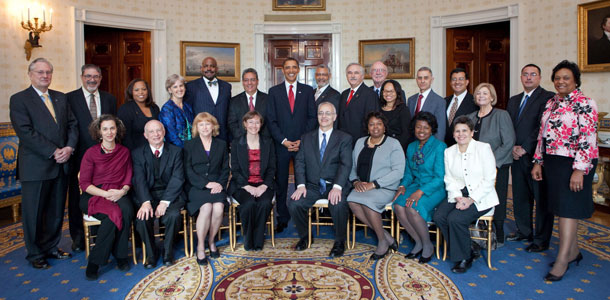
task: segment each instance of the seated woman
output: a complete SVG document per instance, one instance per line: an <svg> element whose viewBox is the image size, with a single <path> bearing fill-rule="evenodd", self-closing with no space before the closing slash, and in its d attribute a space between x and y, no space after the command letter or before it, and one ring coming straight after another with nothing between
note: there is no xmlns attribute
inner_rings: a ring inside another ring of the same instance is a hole
<svg viewBox="0 0 610 300"><path fill-rule="evenodd" d="M369 135L358 139L353 150L353 164L349 179L352 183L354 188L347 197L350 208L359 220L369 227L373 229L378 239L377 250L372 254L371 259L377 260L384 257L390 249L397 250L397 241L383 227L381 215L387 204L391 203L405 168L404 152L399 141L385 135L387 121L381 112L370 112L366 119Z"/></svg>
<svg viewBox="0 0 610 300"><path fill-rule="evenodd" d="M419 257L419 263L425 263L431 260L434 248L430 239L427 222L431 221L433 212L442 200L446 199L446 193L443 178L445 170L444 159L445 143L433 137L437 131L438 127L435 116L428 112L419 112L412 121L412 126L416 140L408 145L406 156L406 166L402 180L395 195L394 210L399 221L416 243L410 253L405 256L410 259Z"/></svg>
<svg viewBox="0 0 610 300"><path fill-rule="evenodd" d="M196 221L197 239L197 262L201 265L207 264L208 260L205 253L204 242L207 235L211 258L216 258L220 256L215 244L215 237L221 225L226 197L225 189L229 178L228 148L225 142L215 137L219 134L219 125L215 117L208 113L204 112L199 114L194 118L192 133L193 139L185 142L184 149L184 165L187 180L190 185L187 189L188 198L187 203L187 209L191 216L199 213Z"/></svg>
<svg viewBox="0 0 610 300"><path fill-rule="evenodd" d="M183 99L185 92L185 80L181 75L173 74L167 78L165 85L166 89L170 95L170 99L163 105L159 115L159 119L163 124L166 130L166 140L170 143L183 148L184 146L184 141L191 140L191 125L194 117L192 107L187 103L183 101Z"/></svg>
<svg viewBox="0 0 610 300"><path fill-rule="evenodd" d="M133 204L127 195L130 188L132 176L132 164L129 150L119 143L125 132L125 128L123 124L117 117L105 114L92 122L89 127L89 131L94 140L102 142L93 146L86 151L81 162L80 173L80 187L82 191L80 202L81 211L101 221L98 231L95 245L90 253L85 275L88 280L97 280L99 267L107 263L110 253L116 258L118 268L123 271L129 270L128 255L128 243L131 225L134 215Z"/></svg>
<svg viewBox="0 0 610 300"><path fill-rule="evenodd" d="M242 123L247 133L233 141L231 149L232 156L231 164L232 177L228 192L240 203L239 209L244 235L244 250L262 250L264 242L265 226L272 207L274 177L276 168L275 150L271 139L258 134L263 124L263 117L258 111L249 111L242 117Z"/></svg>
<svg viewBox="0 0 610 300"><path fill-rule="evenodd" d="M494 156L489 144L473 140L474 130L474 124L468 116L460 116L453 121L453 136L457 143L446 149L444 154L445 170L444 180L448 196L446 201L442 201L435 213L433 218L436 224L440 229L449 247L449 258L456 263L452 269L453 273L464 273L469 269L475 257L471 251L471 242L469 230L469 225L480 217L489 213L492 208L499 204L498 197L495 190L496 164Z"/></svg>

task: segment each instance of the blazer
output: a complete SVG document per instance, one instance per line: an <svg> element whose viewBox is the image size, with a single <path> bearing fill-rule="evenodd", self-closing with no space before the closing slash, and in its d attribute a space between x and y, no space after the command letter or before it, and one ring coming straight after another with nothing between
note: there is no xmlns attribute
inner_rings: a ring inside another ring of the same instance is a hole
<svg viewBox="0 0 610 300"><path fill-rule="evenodd" d="M338 129L339 129L351 135L354 143L356 141L361 137L368 135L366 123L365 125L367 114L374 111L379 111L379 98L375 92L362 83L353 96L348 106L347 101L352 88L345 89L341 95L338 119Z"/></svg>
<svg viewBox="0 0 610 300"><path fill-rule="evenodd" d="M332 103L335 107L336 112L340 111L339 110L339 106L341 95L339 92L330 86L328 86L324 91L318 98L316 101L316 109L323 102L328 102Z"/></svg>
<svg viewBox="0 0 610 300"><path fill-rule="evenodd" d="M498 196L495 190L495 186L496 172L494 155L489 144L472 139L470 142L465 153L460 153L459 149L457 144L446 149L444 153L445 171L444 179L445 185L448 195L448 203L456 203L455 197L463 197L462 190L466 186L470 198L474 199L474 204L479 212L493 207L499 204Z"/></svg>
<svg viewBox="0 0 610 300"><path fill-rule="evenodd" d="M182 109L175 104L170 98L162 107L159 116L159 121L163 124L166 131L165 140L181 148L184 146L184 140L190 140L192 133L192 125L194 118L193 111L189 103L183 102Z"/></svg>
<svg viewBox="0 0 610 300"><path fill-rule="evenodd" d="M43 101L31 85L30 87L11 96L9 106L11 123L19 139L17 170L17 179L24 181L33 181L54 179L62 172L67 175L69 171L69 163L58 164L53 157L55 150L68 146L76 149L78 138L78 125L67 101L66 95L60 92L48 89L48 93L53 105L57 122L53 118Z"/></svg>
<svg viewBox="0 0 610 300"><path fill-rule="evenodd" d="M352 155L351 151L352 143L351 135L334 128L327 142L327 144L322 161L320 161L320 151L319 128L303 135L300 148L295 159L294 167L295 173L295 181L296 185L305 184L308 189L320 190L320 179L327 181L327 190L330 190L335 183L342 187L342 192L345 193L349 190L349 185L348 177L352 167Z"/></svg>
<svg viewBox="0 0 610 300"><path fill-rule="evenodd" d="M490 145L494 155L496 163L496 167L499 168L507 164L511 164L513 160L512 151L515 141L515 132L509 128L513 128L513 125L510 116L505 110L494 108L489 114L482 119L481 127L478 140L489 144ZM478 116L477 118L478 110L468 115L469 118L475 123L477 122Z"/></svg>
<svg viewBox="0 0 610 300"><path fill-rule="evenodd" d="M250 175L249 170L249 155L246 135L245 134L233 140L231 147L231 182L228 190L229 194L232 194L239 189L249 184L248 179ZM265 185L272 190L274 189L274 181L276 169L276 161L275 148L273 144L273 140L269 137L259 135L260 155L260 175Z"/></svg>
<svg viewBox="0 0 610 300"><path fill-rule="evenodd" d="M229 161L228 148L226 142L216 137L212 138L209 157L205 151L199 135L191 140L185 142L184 151L184 165L187 180L192 186L203 190L209 182L216 182L222 185L224 190L227 185L229 174Z"/></svg>
<svg viewBox="0 0 610 300"><path fill-rule="evenodd" d="M478 111L479 107L475 104L473 95L467 92L461 104L459 105L455 115L454 120L459 116L467 115L475 111ZM447 121L446 132L444 140L447 146L450 146L456 143L456 142L453 136L453 126ZM452 94L444 98L446 103L445 114L449 108L451 102L456 95Z"/></svg>
<svg viewBox="0 0 610 300"><path fill-rule="evenodd" d="M168 201L171 203L181 200L186 201L186 197L183 191L183 186L185 181L184 174L182 149L177 146L166 142L164 145L162 154L159 159L159 166L160 176L167 185L160 200ZM154 200L149 189L154 187L155 179L153 162L154 156L148 143L132 151L133 173L132 181L135 195L132 200L139 206L145 202Z"/></svg>
<svg viewBox="0 0 610 300"><path fill-rule="evenodd" d="M249 101L245 91L233 97L230 101L230 105L228 109L228 124L233 140L247 133L243 127L242 117L249 111ZM255 111L259 112L264 118L267 108L267 94L257 90L255 106ZM266 136L270 136L267 124L267 120L263 120L263 124L260 130L260 134Z"/></svg>
<svg viewBox="0 0 610 300"><path fill-rule="evenodd" d="M218 137L228 142L229 134L227 126L228 111L231 95L232 86L228 83L222 80L218 79L219 95L215 104L205 83L204 79L201 77L186 84L186 90L184 100L191 105L195 117L201 112L207 112L213 115L218 121L220 128L220 133Z"/></svg>
<svg viewBox="0 0 610 300"><path fill-rule="evenodd" d="M429 196L439 191L445 192L443 177L445 172L444 161L444 152L447 146L432 135L421 149L424 156L423 164L419 165L414 161L413 157L419 148L419 141L415 141L409 144L406 154L406 165L403 177L400 184L406 188L405 195L409 195L419 189L425 194Z"/></svg>
<svg viewBox="0 0 610 300"><path fill-rule="evenodd" d="M537 138L540 127L540 120L546 104L549 99L553 98L554 93L546 90L539 86L534 91L523 109L520 117L518 117L519 113L519 108L524 94L523 92L510 98L507 105L507 110L511 118L514 128L515 138L515 145L520 145L529 154L533 157L537 143Z"/></svg>
<svg viewBox="0 0 610 300"><path fill-rule="evenodd" d="M382 188L392 190L396 190L403 176L405 167L405 158L402 146L399 141L391 137L386 137L386 140L376 150L373 156L373 160L370 175L370 182L375 182ZM367 136L359 139L358 140L355 145L352 156L353 162L349 178L350 182L352 182L358 179L357 172L357 163L359 154L365 146L364 144L369 137Z"/></svg>
<svg viewBox="0 0 610 300"><path fill-rule="evenodd" d="M431 90L427 97L421 110L422 111L426 111L432 113L436 117L438 125L438 129L435 137L441 141L445 139L445 133L447 129L446 104L445 100L437 94L432 90ZM408 98L408 105L412 116L415 117L415 111L419 94L420 93L416 93Z"/></svg>
<svg viewBox="0 0 610 300"><path fill-rule="evenodd" d="M314 129L317 124L317 113L315 105L314 94L313 90L310 86L303 84L297 82L297 93L295 96L294 113L291 111L284 81L269 90L269 94L267 100L267 109L265 117L267 120L268 128L272 137L277 143L281 143L285 139L292 141L299 140L304 133Z"/></svg>
<svg viewBox="0 0 610 300"><path fill-rule="evenodd" d="M159 107L154 103L150 106L151 114L150 118L144 115L144 114L136 102L132 100L125 103L118 109L117 115L124 124L126 131L122 143L125 146L131 151L140 146L149 144L143 135L145 124L151 120L157 120L160 112Z"/></svg>

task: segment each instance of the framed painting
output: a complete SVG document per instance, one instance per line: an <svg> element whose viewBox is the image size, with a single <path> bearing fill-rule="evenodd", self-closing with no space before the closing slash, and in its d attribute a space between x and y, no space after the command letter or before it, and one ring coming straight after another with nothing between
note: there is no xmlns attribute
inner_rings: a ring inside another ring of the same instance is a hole
<svg viewBox="0 0 610 300"><path fill-rule="evenodd" d="M414 78L414 38L403 38L399 39L367 40L359 40L359 62L365 69L365 78L370 80L370 68L373 63L377 61L382 61L388 68L388 74L387 78L394 79L403 79Z"/></svg>
<svg viewBox="0 0 610 300"><path fill-rule="evenodd" d="M209 57L213 57L217 62L217 76L219 79L231 82L240 82L240 43L195 42L191 41L181 41L181 75L188 81L201 77L201 65L204 58Z"/></svg>
<svg viewBox="0 0 610 300"><path fill-rule="evenodd" d="M578 5L578 62L580 67L583 72L599 72L610 71L610 0L604 0Z"/></svg>
<svg viewBox="0 0 610 300"><path fill-rule="evenodd" d="M272 0L273 4L272 7L273 11L324 11L326 7L325 5L326 0Z"/></svg>

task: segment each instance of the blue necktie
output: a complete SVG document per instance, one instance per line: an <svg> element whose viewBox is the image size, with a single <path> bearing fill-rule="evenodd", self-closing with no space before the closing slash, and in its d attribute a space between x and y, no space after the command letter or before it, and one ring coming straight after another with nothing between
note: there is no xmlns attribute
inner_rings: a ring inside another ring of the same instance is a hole
<svg viewBox="0 0 610 300"><path fill-rule="evenodd" d="M322 163L323 158L324 156L325 150L327 146L326 134L324 132L323 134L323 138L320 149L320 162ZM326 181L322 178L320 178L320 192L321 196L326 190Z"/></svg>
<svg viewBox="0 0 610 300"><path fill-rule="evenodd" d="M375 90L378 96L380 96L380 89L378 89L376 88Z"/></svg>
<svg viewBox="0 0 610 300"><path fill-rule="evenodd" d="M523 110L526 105L529 98L529 94L528 96L527 94L524 100L521 104L519 108L518 118L516 119L519 119L521 114Z"/></svg>

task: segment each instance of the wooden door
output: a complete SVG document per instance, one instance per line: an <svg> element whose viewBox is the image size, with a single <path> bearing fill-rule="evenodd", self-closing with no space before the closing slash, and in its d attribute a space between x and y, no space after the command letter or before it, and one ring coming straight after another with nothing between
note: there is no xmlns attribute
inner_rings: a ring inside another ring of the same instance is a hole
<svg viewBox="0 0 610 300"><path fill-rule="evenodd" d="M85 26L85 62L95 64L101 67L103 79L100 85L100 90L106 91L117 97L117 108L125 102L125 91L130 81L136 78L142 78L151 84L151 53L150 32L144 31L138 31L92 26ZM152 93L153 88L151 85L149 93Z"/></svg>
<svg viewBox="0 0 610 300"><path fill-rule="evenodd" d="M509 22L496 23L457 28L449 28L446 35L447 51L446 55L447 63L446 74L449 74L454 68L459 67L466 69L469 73L470 77L469 91L473 92L475 87L482 82L487 82L492 84L496 90L498 98L496 106L504 109L509 98L509 72L510 26ZM451 95L453 92L450 86L450 81L447 79L446 90L446 95Z"/></svg>
<svg viewBox="0 0 610 300"><path fill-rule="evenodd" d="M284 60L289 57L293 57L299 61L300 71L298 78L299 82L315 87L315 68L322 63L327 65L330 61L330 39L282 39L280 40L268 40L268 56L269 64L272 68L268 84L269 87L276 85L284 81L284 76L282 72L282 68Z"/></svg>

